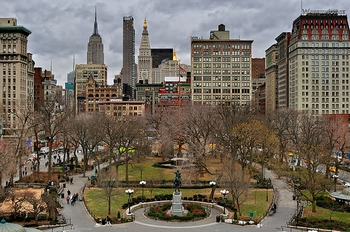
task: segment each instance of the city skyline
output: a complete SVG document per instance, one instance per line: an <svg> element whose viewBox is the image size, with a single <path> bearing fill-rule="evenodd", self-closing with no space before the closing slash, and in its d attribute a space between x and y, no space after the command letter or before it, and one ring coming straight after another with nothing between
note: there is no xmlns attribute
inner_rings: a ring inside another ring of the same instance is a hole
<svg viewBox="0 0 350 232"><path fill-rule="evenodd" d="M86 64L87 44L92 33L95 13L95 7L97 8L99 33L103 39L105 58L105 63L108 67L108 83L111 84L115 75L119 74L123 63L123 17L132 15L135 23L135 56L137 57L143 26L143 20L147 19L150 44L152 48L174 48L182 63L190 64L190 36L209 38L209 31L216 30L218 24L225 24L227 30L231 31L231 39L238 38L245 40L253 40L253 58L265 57L265 50L275 43L275 38L282 32L291 30L293 20L301 14L301 8L316 10L338 9L348 11L348 2L344 0L332 1L303 0L302 5L300 0L291 1L283 0L260 1L256 0L245 2L234 0L209 1L205 0L180 1L175 3L156 0L151 2L143 0L131 0L122 4L112 1L91 1L87 2L78 0L72 1L53 2L46 0L39 0L26 5L21 1L6 1L0 9L0 17L16 18L19 25L27 28L33 32L28 38L28 52L32 53L35 63L35 67L52 70L59 85L64 85L67 79L67 74L73 70L73 55L75 55L75 64Z"/></svg>

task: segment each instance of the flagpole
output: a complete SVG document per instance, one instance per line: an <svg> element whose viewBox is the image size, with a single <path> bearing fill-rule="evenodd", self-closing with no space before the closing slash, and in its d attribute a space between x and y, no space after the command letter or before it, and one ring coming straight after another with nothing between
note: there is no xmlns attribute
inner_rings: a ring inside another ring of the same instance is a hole
<svg viewBox="0 0 350 232"><path fill-rule="evenodd" d="M180 60L178 60L178 127L181 128L180 124L181 122L181 102L180 98L181 96L180 92L181 88L180 87L180 83L181 81L180 80L181 76L180 69L181 71L180 66ZM179 148L178 155L179 153L182 157L181 152L182 147L180 135L178 135L178 144Z"/></svg>

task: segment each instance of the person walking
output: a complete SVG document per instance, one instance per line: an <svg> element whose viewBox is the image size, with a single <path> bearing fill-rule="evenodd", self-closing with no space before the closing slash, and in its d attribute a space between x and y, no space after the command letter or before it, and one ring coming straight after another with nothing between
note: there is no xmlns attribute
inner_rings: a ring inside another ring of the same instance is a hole
<svg viewBox="0 0 350 232"><path fill-rule="evenodd" d="M70 200L70 196L68 194L66 197L67 204L69 204Z"/></svg>
<svg viewBox="0 0 350 232"><path fill-rule="evenodd" d="M70 185L73 185L73 177L71 177L70 180Z"/></svg>
<svg viewBox="0 0 350 232"><path fill-rule="evenodd" d="M68 188L67 193L67 195L70 196L71 192Z"/></svg>
<svg viewBox="0 0 350 232"><path fill-rule="evenodd" d="M110 217L107 215L106 218L106 225L105 226L106 226L109 225L107 226L112 226Z"/></svg>

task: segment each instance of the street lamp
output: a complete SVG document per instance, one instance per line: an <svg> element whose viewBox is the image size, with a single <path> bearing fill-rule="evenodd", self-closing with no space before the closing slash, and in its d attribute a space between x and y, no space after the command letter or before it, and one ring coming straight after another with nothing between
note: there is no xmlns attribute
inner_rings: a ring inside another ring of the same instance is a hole
<svg viewBox="0 0 350 232"><path fill-rule="evenodd" d="M213 203L214 194L214 190L216 183L217 182L212 181L208 183L210 184L208 185L210 185L212 189L211 198L211 202Z"/></svg>
<svg viewBox="0 0 350 232"><path fill-rule="evenodd" d="M140 181L140 185L142 186L142 203L144 203L144 187L146 183L146 181L142 181L144 180Z"/></svg>
<svg viewBox="0 0 350 232"><path fill-rule="evenodd" d="M129 213L127 214L131 214L130 208L131 200L131 196L134 192L134 190L132 189L128 189L124 191L127 192L125 193L129 195L128 201Z"/></svg>
<svg viewBox="0 0 350 232"><path fill-rule="evenodd" d="M224 189L225 190L220 190L221 193L224 197L224 210L223 214L227 214L225 213L226 199L226 195L230 192L228 190Z"/></svg>

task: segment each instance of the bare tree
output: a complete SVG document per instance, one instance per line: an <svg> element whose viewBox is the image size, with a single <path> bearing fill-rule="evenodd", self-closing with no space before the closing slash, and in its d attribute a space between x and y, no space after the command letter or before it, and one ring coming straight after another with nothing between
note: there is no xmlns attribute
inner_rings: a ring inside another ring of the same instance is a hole
<svg viewBox="0 0 350 232"><path fill-rule="evenodd" d="M250 175L243 171L239 164L228 159L226 159L225 166L223 167L225 171L224 172L223 181L225 181L225 186L229 190L229 194L231 194L233 201L233 203L239 214L241 217L241 206L244 202L245 200L244 196L248 193L250 185Z"/></svg>
<svg viewBox="0 0 350 232"><path fill-rule="evenodd" d="M115 168L111 167L108 168L100 171L97 180L98 180L97 185L102 188L104 193L104 196L107 202L107 214L110 215L111 213L111 203L114 198L118 195L116 191L116 189L118 186L118 181Z"/></svg>
<svg viewBox="0 0 350 232"><path fill-rule="evenodd" d="M41 196L39 197L37 197L33 191L27 190L23 192L24 198L24 202L29 203L29 204L31 207L26 206L23 208L25 208L27 212L32 212L34 216L36 224L38 221L38 216L40 213L45 211L45 204L41 198Z"/></svg>
<svg viewBox="0 0 350 232"><path fill-rule="evenodd" d="M154 172L154 174L146 177L146 185L148 188L150 194L150 198L154 197L153 196L153 191L161 182L164 175L164 170L160 169L155 169Z"/></svg>
<svg viewBox="0 0 350 232"><path fill-rule="evenodd" d="M103 135L101 126L102 122L101 119L103 118L101 114L97 113L91 114L81 114L76 117L73 124L72 128L71 138L73 142L74 140L76 145L80 144L83 150L83 167L84 165L83 171L83 175L85 178L85 173L88 167L88 162L94 154L95 150L100 142L103 141Z"/></svg>
<svg viewBox="0 0 350 232"><path fill-rule="evenodd" d="M23 192L14 191L16 190L13 188L11 188L8 193L8 195L7 200L10 201L11 205L12 205L13 213L15 219L19 217L20 216L20 212L22 208L25 201L25 193Z"/></svg>
<svg viewBox="0 0 350 232"><path fill-rule="evenodd" d="M69 111L68 108L64 110L66 111L60 109L57 104L56 101L51 101L53 102L48 102L43 106L40 109L40 121L43 125L43 129L45 134L46 140L49 146L48 163L48 178L51 179L52 167L52 156L53 144L57 138L61 133L62 129L62 124L63 126L65 121L69 120L72 115L72 111Z"/></svg>
<svg viewBox="0 0 350 232"><path fill-rule="evenodd" d="M289 148L291 144L290 143L289 128L293 126L294 126L295 119L296 121L299 112L293 109L281 109L273 112L267 115L265 122L268 128L271 130L275 131L277 138L278 136L279 142L279 152L277 153L279 156L279 162L284 162L282 161L288 162L288 154Z"/></svg>
<svg viewBox="0 0 350 232"><path fill-rule="evenodd" d="M183 113L181 121L181 125L180 129L183 136L184 141L187 146L188 151L187 152L189 156L193 158L193 162L195 162L198 168L198 172L201 177L206 173L212 174L207 168L206 160L211 153L209 147L212 142L214 128L216 125L216 121L214 120L216 113L214 108L210 106L196 106L198 107L187 108L185 113Z"/></svg>
<svg viewBox="0 0 350 232"><path fill-rule="evenodd" d="M298 163L304 167L297 169L298 173L297 183L292 182L294 188L299 194L309 200L312 204L312 211L316 213L316 199L319 194L323 193L326 189L330 187L330 182L327 180L317 172L319 165L324 164L326 161L329 154L322 146L325 136L324 121L321 117L312 115L308 112L300 112L297 120L295 121L293 126L289 127L290 138L297 151L298 159ZM299 186L303 186L307 190L308 194L301 190Z"/></svg>

